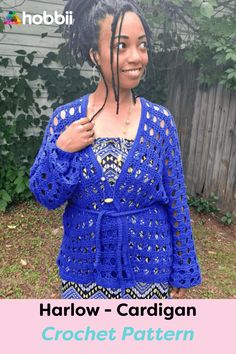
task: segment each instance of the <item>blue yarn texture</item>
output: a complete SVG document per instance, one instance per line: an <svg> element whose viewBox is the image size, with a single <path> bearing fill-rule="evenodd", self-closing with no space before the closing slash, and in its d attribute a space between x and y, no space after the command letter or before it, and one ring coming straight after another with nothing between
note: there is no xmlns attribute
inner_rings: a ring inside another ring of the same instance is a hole
<svg viewBox="0 0 236 354"><path fill-rule="evenodd" d="M56 147L56 142L61 133L73 122L86 116L89 93L79 99L59 107L54 111L46 129L41 147L30 170L30 188L37 201L49 210L58 208L67 202L63 216L64 234L57 261L61 278L78 283L87 283L91 281L105 287L126 289L133 286L136 281L150 283L168 282L171 286L179 288L188 288L201 284L201 276L195 249L185 185L179 140L174 118L166 108L140 97L142 111L137 134L113 190L103 175L102 167L97 160L91 145L78 152L66 152Z"/></svg>

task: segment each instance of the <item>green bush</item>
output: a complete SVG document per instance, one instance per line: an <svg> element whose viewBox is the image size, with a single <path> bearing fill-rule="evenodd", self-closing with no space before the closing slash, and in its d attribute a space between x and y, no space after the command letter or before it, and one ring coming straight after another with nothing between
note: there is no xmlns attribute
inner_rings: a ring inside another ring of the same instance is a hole
<svg viewBox="0 0 236 354"><path fill-rule="evenodd" d="M50 52L42 62L34 66L35 52L28 53L22 49L17 51L16 63L20 66L20 72L19 76L11 78L3 75L0 76L0 164L0 211L5 211L8 205L15 202L26 200L32 197L31 193L28 186L29 174L29 170L32 164L42 142L43 134L49 118L44 112L48 108L54 109L58 106L76 98L88 91L90 81L82 76L79 69L75 68L64 52L65 48L61 47L58 54ZM41 89L46 89L48 93L48 100L52 102L49 106L45 106L40 107L36 100L41 96ZM62 73L49 67L50 62L59 62L61 57L63 57L64 70ZM26 136L25 130L33 127L39 127L41 131L39 136ZM10 59L6 58L0 57L0 67L7 68L10 64ZM39 79L41 82L34 91L31 87L31 83Z"/></svg>
<svg viewBox="0 0 236 354"><path fill-rule="evenodd" d="M188 205L195 208L197 212L202 213L209 213L214 212L212 213L218 212L221 210L215 206L218 199L218 197L212 193L210 197L207 199L201 198L203 197L198 197L188 196Z"/></svg>
<svg viewBox="0 0 236 354"><path fill-rule="evenodd" d="M222 223L226 224L227 225L231 225L233 221L233 214L230 212L226 212L228 213L225 213L221 219Z"/></svg>

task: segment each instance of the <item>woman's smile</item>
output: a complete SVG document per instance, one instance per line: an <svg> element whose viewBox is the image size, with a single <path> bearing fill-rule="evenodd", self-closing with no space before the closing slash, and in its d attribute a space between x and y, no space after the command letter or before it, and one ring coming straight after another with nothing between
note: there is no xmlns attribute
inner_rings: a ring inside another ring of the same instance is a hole
<svg viewBox="0 0 236 354"><path fill-rule="evenodd" d="M141 71L142 68L134 68L132 69L124 69L121 71L125 72L136 71Z"/></svg>
<svg viewBox="0 0 236 354"><path fill-rule="evenodd" d="M141 73L142 73L142 68L135 68L133 69L128 69L122 70L122 73L131 78L139 78Z"/></svg>

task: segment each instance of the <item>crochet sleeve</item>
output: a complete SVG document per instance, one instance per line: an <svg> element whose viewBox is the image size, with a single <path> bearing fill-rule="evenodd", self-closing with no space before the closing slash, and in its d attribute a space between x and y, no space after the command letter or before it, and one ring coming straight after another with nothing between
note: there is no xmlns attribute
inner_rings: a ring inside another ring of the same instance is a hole
<svg viewBox="0 0 236 354"><path fill-rule="evenodd" d="M53 113L46 129L41 147L30 170L30 177L29 186L37 201L48 209L56 209L65 203L72 195L76 187L80 181L80 168L78 152L73 153L64 151L57 147L56 142L59 136L68 124L65 110L63 110L63 114L60 114L60 108L58 108Z"/></svg>
<svg viewBox="0 0 236 354"><path fill-rule="evenodd" d="M166 118L163 128L166 140L163 166L163 183L167 196L169 200L167 208L172 231L173 263L172 272L170 278L170 285L177 288L189 288L201 284L201 275L196 255L192 230L191 225L190 213L187 201L186 189L183 170L179 140L177 131L173 116L170 113Z"/></svg>

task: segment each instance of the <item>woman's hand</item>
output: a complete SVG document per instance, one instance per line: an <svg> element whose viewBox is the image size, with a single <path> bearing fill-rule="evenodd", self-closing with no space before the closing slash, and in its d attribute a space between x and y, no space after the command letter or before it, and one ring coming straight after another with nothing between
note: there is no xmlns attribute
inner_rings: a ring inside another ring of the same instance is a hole
<svg viewBox="0 0 236 354"><path fill-rule="evenodd" d="M172 288L170 294L172 298L176 299L180 299L184 298L185 295L187 290L186 288Z"/></svg>
<svg viewBox="0 0 236 354"><path fill-rule="evenodd" d="M85 117L72 123L69 127L67 127L65 131L61 134L57 140L56 145L57 147L66 152L76 152L81 150L93 143L95 137L93 127L94 129L94 122L90 122L89 118Z"/></svg>

